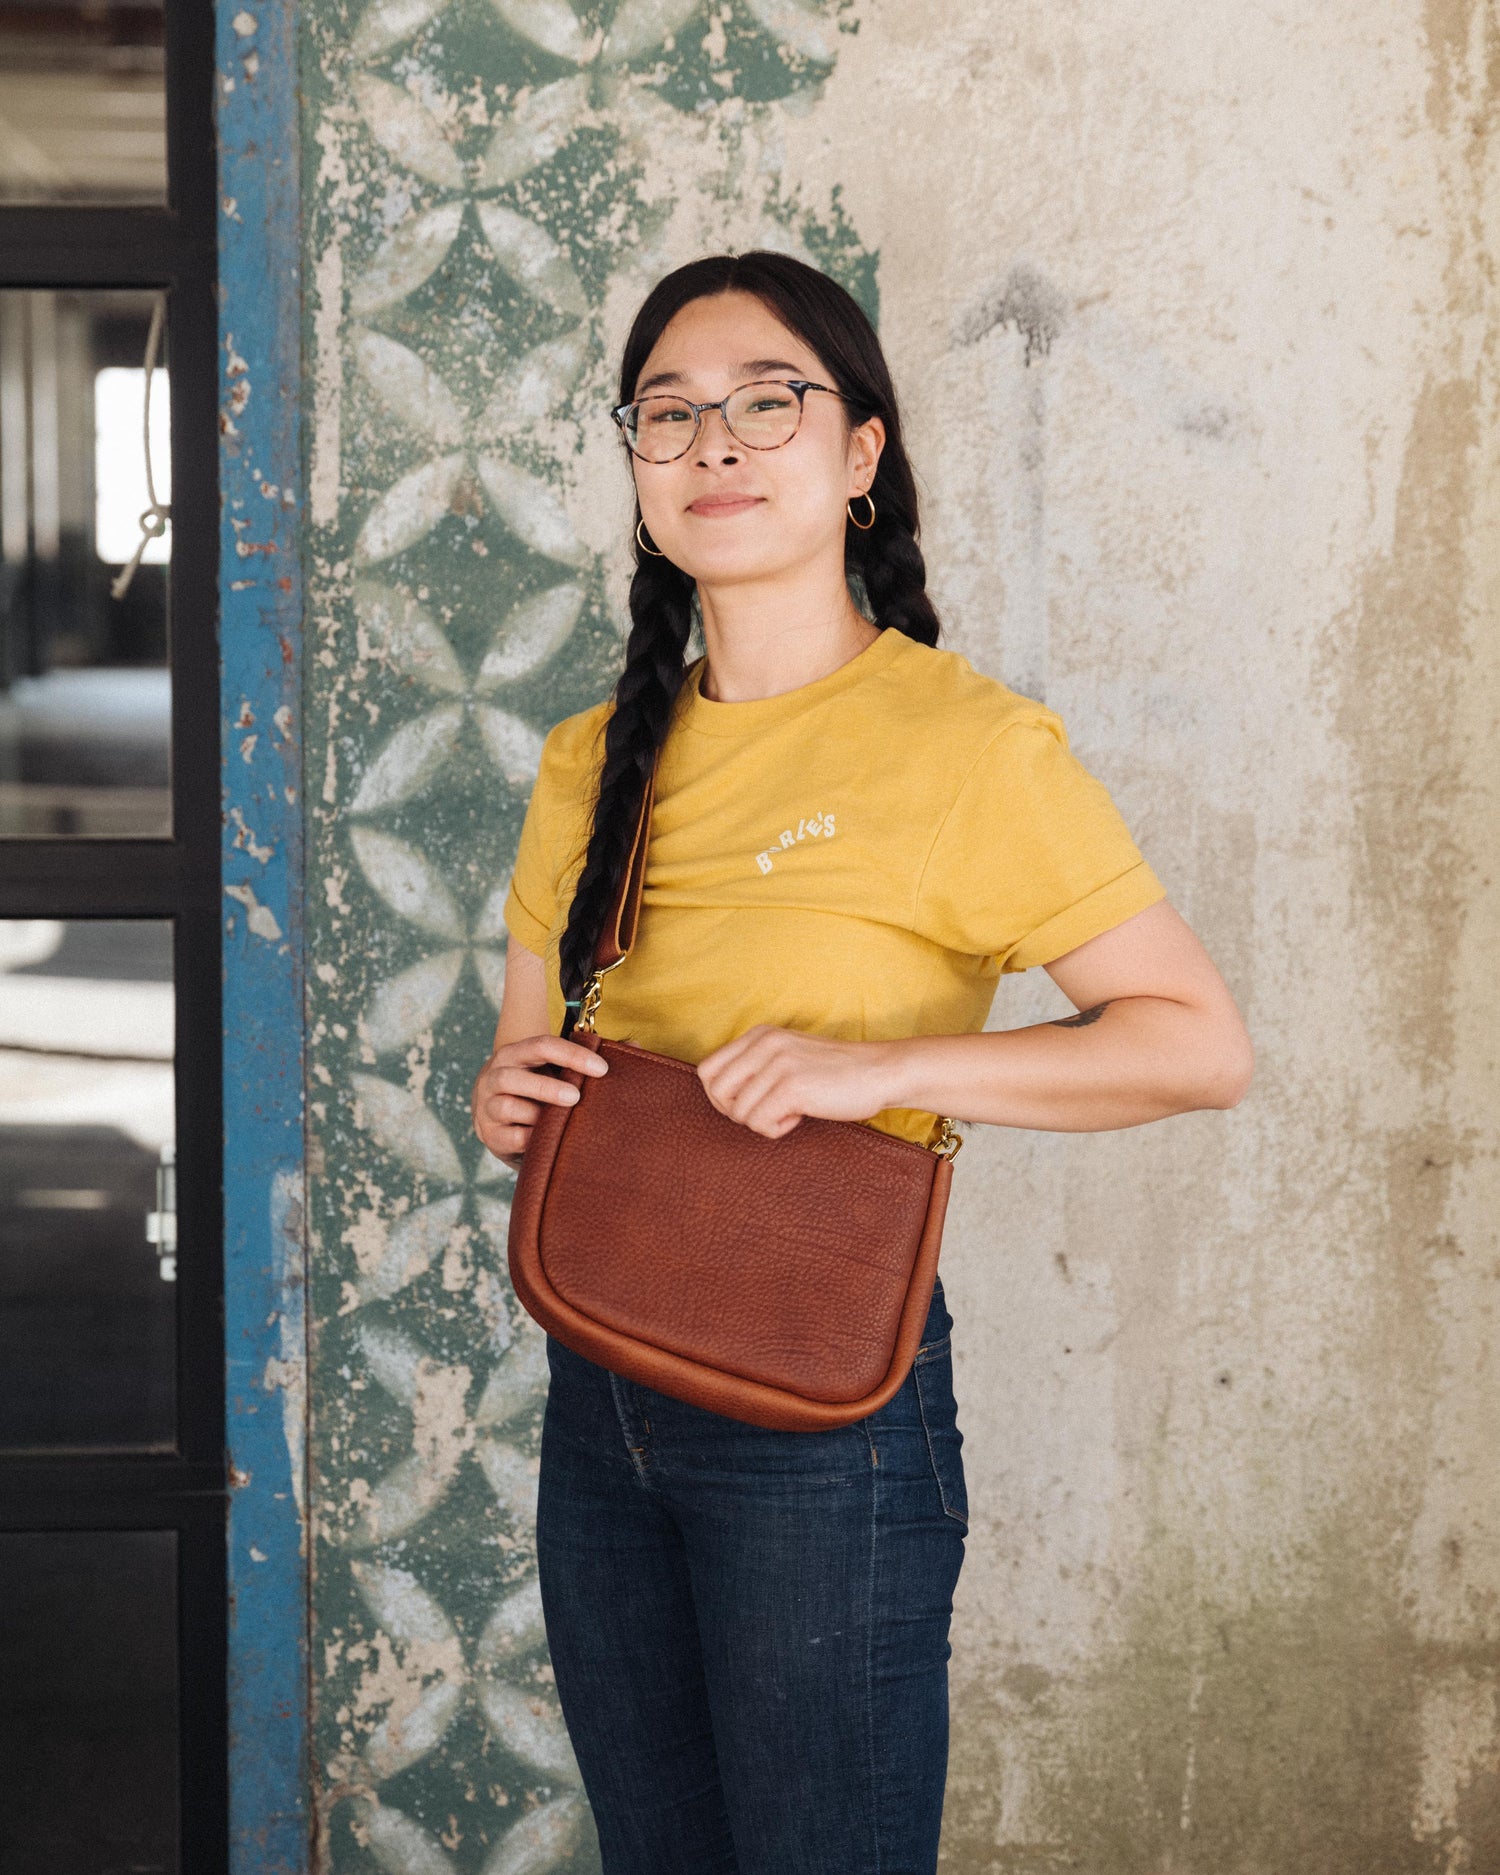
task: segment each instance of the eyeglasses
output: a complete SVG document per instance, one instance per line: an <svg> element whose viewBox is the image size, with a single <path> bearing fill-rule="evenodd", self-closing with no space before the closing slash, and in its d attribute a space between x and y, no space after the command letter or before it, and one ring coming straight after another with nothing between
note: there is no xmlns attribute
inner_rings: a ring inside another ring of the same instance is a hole
<svg viewBox="0 0 1500 1875"><path fill-rule="evenodd" d="M729 433L749 449L766 450L784 446L798 433L807 391L821 391L854 402L830 387L803 380L761 380L742 385L717 402L697 403L676 395L655 395L614 408L611 413L632 452L643 460L658 464L677 459L692 449L700 433L703 416L709 410L718 410Z"/></svg>

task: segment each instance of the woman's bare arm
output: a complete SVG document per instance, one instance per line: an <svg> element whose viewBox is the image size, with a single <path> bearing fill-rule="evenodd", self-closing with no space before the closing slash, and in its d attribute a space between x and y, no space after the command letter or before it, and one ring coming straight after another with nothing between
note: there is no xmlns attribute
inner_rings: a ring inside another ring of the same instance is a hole
<svg viewBox="0 0 1500 1875"><path fill-rule="evenodd" d="M890 1106L936 1112L990 1124L1054 1131L1117 1130L1194 1109L1233 1107L1248 1089L1254 1064L1250 1038L1223 978L1185 920L1164 900L1045 966L1078 1011L1074 1016L996 1033L928 1036L886 1043L837 1042L760 1024L706 1058L698 1073L718 1109L772 1138L782 1135L806 1115L863 1120Z"/></svg>

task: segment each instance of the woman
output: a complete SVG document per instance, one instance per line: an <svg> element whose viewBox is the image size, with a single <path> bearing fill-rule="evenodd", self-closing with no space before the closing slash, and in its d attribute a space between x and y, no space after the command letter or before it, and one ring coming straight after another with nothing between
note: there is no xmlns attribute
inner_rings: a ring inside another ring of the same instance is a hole
<svg viewBox="0 0 1500 1875"><path fill-rule="evenodd" d="M660 761L638 943L607 981L598 1029L693 1063L715 1108L771 1139L815 1114L931 1142L939 1115L1036 1130L1097 1131L1239 1102L1252 1072L1249 1039L1221 977L1135 847L1104 789L1071 757L1059 718L941 649L917 541L917 499L887 367L873 329L843 288L789 257L754 253L698 260L663 279L640 310L624 350L619 411L638 500L631 636L613 700L559 723L548 737L507 903L509 963L494 1052L473 1087L474 1128L491 1152L518 1167L541 1106L579 1098L550 1065L607 1073L601 1057L566 1039L653 763ZM616 1376L550 1339L537 1532L541 1592L557 1686L611 1875L915 1875L935 1869L947 1756L949 1621L968 1517L941 1283L910 1376L887 1405L856 1424L817 1432L772 1432L702 1410ZM981 1034L999 973L1041 964L1081 1013L1018 1030ZM685 664L696 593L706 656Z"/></svg>

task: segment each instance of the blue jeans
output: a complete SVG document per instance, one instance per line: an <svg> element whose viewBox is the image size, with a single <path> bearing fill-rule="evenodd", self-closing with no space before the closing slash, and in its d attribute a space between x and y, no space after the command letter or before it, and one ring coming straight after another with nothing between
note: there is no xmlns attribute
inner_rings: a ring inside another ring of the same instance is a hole
<svg viewBox="0 0 1500 1875"><path fill-rule="evenodd" d="M811 1432L773 1432L704 1410L628 1381L548 1340L551 1381L542 1434L537 1540L543 1611L561 1705L599 1830L604 1875L932 1875L936 1865L948 1750L948 1625L967 1532L967 1501L951 1376L950 1319L938 1283L913 1369L891 1402L853 1425Z"/></svg>

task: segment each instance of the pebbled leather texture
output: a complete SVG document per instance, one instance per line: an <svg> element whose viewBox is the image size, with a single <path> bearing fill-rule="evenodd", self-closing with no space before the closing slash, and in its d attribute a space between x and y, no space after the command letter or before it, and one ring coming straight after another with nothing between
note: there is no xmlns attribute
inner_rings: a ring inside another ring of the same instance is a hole
<svg viewBox="0 0 1500 1875"><path fill-rule="evenodd" d="M797 1431L846 1424L878 1409L899 1389L912 1365L931 1299L951 1178L949 1161L919 1146L852 1122L805 1119L782 1140L767 1140L716 1112L691 1065L624 1043L576 1032L573 1039L604 1054L611 1072L601 1078L565 1072L582 1097L571 1109L547 1106L535 1123L515 1193L507 1247L517 1297L543 1328L576 1353L675 1398L757 1425Z"/></svg>

